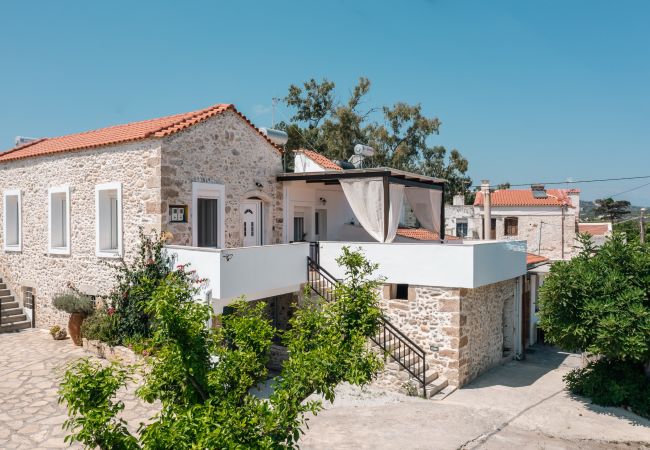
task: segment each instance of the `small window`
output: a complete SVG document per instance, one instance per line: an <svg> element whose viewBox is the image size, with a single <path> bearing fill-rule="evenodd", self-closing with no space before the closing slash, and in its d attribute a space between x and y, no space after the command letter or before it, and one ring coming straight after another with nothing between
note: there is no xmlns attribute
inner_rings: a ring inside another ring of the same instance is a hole
<svg viewBox="0 0 650 450"><path fill-rule="evenodd" d="M21 205L21 193L17 190L4 191L4 202L3 200L4 210L3 214L4 220L4 247L5 251L22 251L22 228Z"/></svg>
<svg viewBox="0 0 650 450"><path fill-rule="evenodd" d="M120 257L122 254L122 200L121 183L108 183L96 186L95 193L96 247L96 255L104 257Z"/></svg>
<svg viewBox="0 0 650 450"><path fill-rule="evenodd" d="M395 297L397 299L408 300L408 291L409 285L407 284L396 284L396 288Z"/></svg>
<svg viewBox="0 0 650 450"><path fill-rule="evenodd" d="M468 223L465 221L458 221L456 224L456 237L466 237L468 233Z"/></svg>
<svg viewBox="0 0 650 450"><path fill-rule="evenodd" d="M518 218L514 217L507 217L504 221L504 234L507 236L517 236L518 234Z"/></svg>
<svg viewBox="0 0 650 450"><path fill-rule="evenodd" d="M70 254L70 217L69 188L68 186L49 188L49 253L54 254Z"/></svg>

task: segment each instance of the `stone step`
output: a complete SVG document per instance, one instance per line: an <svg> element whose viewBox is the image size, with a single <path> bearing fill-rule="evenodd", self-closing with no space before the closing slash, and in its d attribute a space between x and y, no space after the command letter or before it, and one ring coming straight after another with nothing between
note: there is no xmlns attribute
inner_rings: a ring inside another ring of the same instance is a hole
<svg viewBox="0 0 650 450"><path fill-rule="evenodd" d="M22 329L26 329L31 327L31 322L26 320L21 322L16 322L9 324L4 324L0 325L0 333L18 331Z"/></svg>
<svg viewBox="0 0 650 450"><path fill-rule="evenodd" d="M5 317L17 315L23 313L22 308L19 308L17 302L13 303L15 304L7 304L13 306L10 308L5 308L4 304L1 311L1 317Z"/></svg>
<svg viewBox="0 0 650 450"><path fill-rule="evenodd" d="M429 370L425 378L425 386L428 385L434 381L439 377L439 375L437 371L433 371Z"/></svg>
<svg viewBox="0 0 650 450"><path fill-rule="evenodd" d="M10 295L6 296L4 296L0 297L0 303L5 304L3 303L9 302L13 302L14 300L14 296Z"/></svg>
<svg viewBox="0 0 650 450"><path fill-rule="evenodd" d="M2 283L0 280L0 289L4 290L8 288L7 287L5 283Z"/></svg>
<svg viewBox="0 0 650 450"><path fill-rule="evenodd" d="M0 318L0 324L4 324L18 322L27 320L26 314L22 313L24 314L20 314L8 316L4 316Z"/></svg>
<svg viewBox="0 0 650 450"><path fill-rule="evenodd" d="M438 377L431 383L426 386L426 398L430 398L437 394L441 391L448 386L448 380L443 377ZM422 395L422 388L419 389L419 394Z"/></svg>
<svg viewBox="0 0 650 450"><path fill-rule="evenodd" d="M11 294L10 290L6 289L0 289L0 297L8 296L11 295Z"/></svg>
<svg viewBox="0 0 650 450"><path fill-rule="evenodd" d="M431 397L431 400L438 401L443 400L454 392L458 389L454 386L448 385L443 389L439 392Z"/></svg>

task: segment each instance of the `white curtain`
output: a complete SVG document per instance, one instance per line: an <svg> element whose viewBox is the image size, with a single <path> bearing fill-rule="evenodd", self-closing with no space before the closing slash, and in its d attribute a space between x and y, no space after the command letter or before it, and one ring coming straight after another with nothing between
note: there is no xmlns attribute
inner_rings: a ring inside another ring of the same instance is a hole
<svg viewBox="0 0 650 450"><path fill-rule="evenodd" d="M439 234L441 226L442 191L438 190L409 187L405 191L406 198L422 227L428 230Z"/></svg>
<svg viewBox="0 0 650 450"><path fill-rule="evenodd" d="M340 185L352 210L362 227L378 242L392 242L395 237L399 223L403 202L404 186L398 185L390 185L389 190L390 201L389 210L388 236L384 240L384 190L382 178L363 178L359 179L340 179Z"/></svg>

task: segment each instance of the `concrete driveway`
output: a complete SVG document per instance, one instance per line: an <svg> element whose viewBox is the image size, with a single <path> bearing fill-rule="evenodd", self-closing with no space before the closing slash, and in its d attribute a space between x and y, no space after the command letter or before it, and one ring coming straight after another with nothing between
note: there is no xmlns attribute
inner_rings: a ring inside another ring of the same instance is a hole
<svg viewBox="0 0 650 450"><path fill-rule="evenodd" d="M317 416L309 420L310 428L300 443L303 449L492 449L630 449L639 448L650 449L650 422L620 408L604 408L589 404L585 399L575 398L565 391L562 376L580 363L578 355L563 354L550 347L535 347L523 362L511 362L487 372L472 383L443 400L438 402L369 390L362 391L344 385L340 389L341 396Z"/></svg>

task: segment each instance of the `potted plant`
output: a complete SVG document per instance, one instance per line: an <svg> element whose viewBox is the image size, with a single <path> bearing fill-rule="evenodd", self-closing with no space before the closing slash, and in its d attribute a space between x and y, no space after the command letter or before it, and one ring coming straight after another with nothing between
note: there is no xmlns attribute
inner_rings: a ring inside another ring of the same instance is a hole
<svg viewBox="0 0 650 450"><path fill-rule="evenodd" d="M84 319L94 311L94 301L90 296L82 294L76 291L72 290L71 291L58 294L53 298L53 306L57 309L66 312L70 314L68 325L68 331L71 338L75 345L82 346L81 327Z"/></svg>

